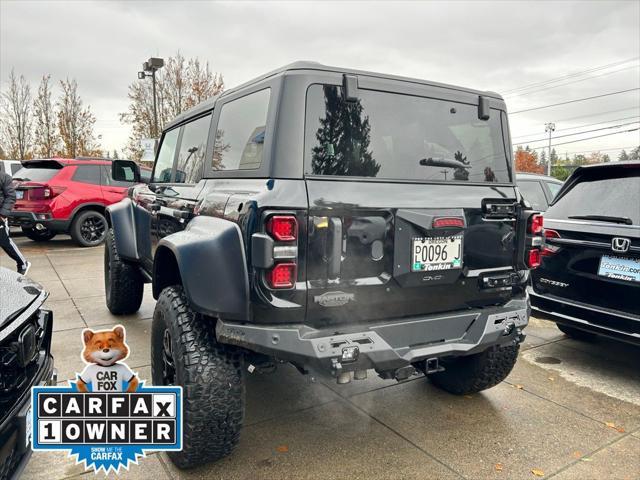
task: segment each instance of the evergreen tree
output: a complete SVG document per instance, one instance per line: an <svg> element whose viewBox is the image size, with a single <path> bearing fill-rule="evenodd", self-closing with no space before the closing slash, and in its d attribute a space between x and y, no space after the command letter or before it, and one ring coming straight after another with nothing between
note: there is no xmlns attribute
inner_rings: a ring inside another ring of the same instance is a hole
<svg viewBox="0 0 640 480"><path fill-rule="evenodd" d="M620 153L618 157L618 161L625 161L629 160L629 157L625 150L623 149Z"/></svg>
<svg viewBox="0 0 640 480"><path fill-rule="evenodd" d="M117 149L114 149L112 154L112 158L115 159L119 159L119 155Z"/></svg>
<svg viewBox="0 0 640 480"><path fill-rule="evenodd" d="M611 160L609 155L607 154L603 154L602 158L602 162L610 162Z"/></svg>
<svg viewBox="0 0 640 480"><path fill-rule="evenodd" d="M345 101L341 93L341 89L331 86L324 86L324 92L326 112L324 118L319 119L320 125L316 133L317 145L312 148L312 167L314 173L325 175L360 176L375 177L380 169L380 165L372 158L372 153L369 149L370 139L370 125L368 116L363 116L363 108L360 101L350 102Z"/></svg>
<svg viewBox="0 0 640 480"><path fill-rule="evenodd" d="M559 158L554 147L551 149L550 160L552 164L553 165L558 163Z"/></svg>
<svg viewBox="0 0 640 480"><path fill-rule="evenodd" d="M629 160L640 160L640 145L632 150L631 151L628 157Z"/></svg>

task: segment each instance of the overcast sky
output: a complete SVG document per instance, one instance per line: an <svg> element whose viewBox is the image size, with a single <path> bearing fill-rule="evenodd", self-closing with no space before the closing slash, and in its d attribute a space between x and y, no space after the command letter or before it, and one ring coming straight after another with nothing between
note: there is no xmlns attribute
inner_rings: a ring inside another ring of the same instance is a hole
<svg viewBox="0 0 640 480"><path fill-rule="evenodd" d="M0 76L4 90L11 67L28 78L36 88L40 77L48 72L56 81L69 76L77 79L80 93L97 117L96 133L102 135L101 146L110 150L124 147L130 127L120 124L118 114L127 110L127 85L135 79L141 63L150 56L169 57L179 50L187 57L198 57L223 75L228 88L295 60L313 60L328 64L409 76L500 92L617 62L628 62L558 82L570 84L522 95L506 97L510 112L616 91L640 87L640 1L524 2L517 1L475 2L248 2L124 1L120 2L60 1L22 1L0 0ZM524 138L532 140L544 137L544 122L555 121L557 130L579 127L567 133L640 120L640 96L638 90L628 93L510 116L514 144ZM560 146L557 151L572 153L598 149L617 157L616 149L640 144L640 132L636 131ZM591 136L618 131L611 128L583 135ZM583 137L562 138L565 142Z"/></svg>

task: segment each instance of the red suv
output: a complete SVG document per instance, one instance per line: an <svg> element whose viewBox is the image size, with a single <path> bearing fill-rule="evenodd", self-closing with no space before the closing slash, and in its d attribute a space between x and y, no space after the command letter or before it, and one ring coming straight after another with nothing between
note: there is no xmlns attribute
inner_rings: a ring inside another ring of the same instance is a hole
<svg viewBox="0 0 640 480"><path fill-rule="evenodd" d="M124 173L124 178L131 178L131 181L115 181L112 176L110 159L89 159L85 158L69 159L55 158L51 159L23 161L21 169L16 172L14 176L17 200L9 219L10 225L20 226L27 237L35 241L44 241L49 240L59 233L68 233L79 245L87 247L98 245L104 241L107 229L107 222L104 215L105 207L121 200L126 194L128 187L133 186L134 172Z"/></svg>

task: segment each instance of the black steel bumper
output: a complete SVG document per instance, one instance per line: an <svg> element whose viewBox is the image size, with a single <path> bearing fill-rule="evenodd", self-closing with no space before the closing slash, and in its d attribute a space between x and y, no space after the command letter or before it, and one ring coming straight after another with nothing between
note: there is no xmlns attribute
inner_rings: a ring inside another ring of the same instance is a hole
<svg viewBox="0 0 640 480"><path fill-rule="evenodd" d="M9 225L18 227L33 228L39 223L47 229L55 232L64 233L68 231L70 226L70 221L68 220L53 219L49 214L43 213L30 212L12 211L8 217Z"/></svg>
<svg viewBox="0 0 640 480"><path fill-rule="evenodd" d="M535 292L533 288L528 287L532 309L548 316L555 321L569 326L640 346L640 316L629 313L613 310L565 299L548 294L542 294Z"/></svg>
<svg viewBox="0 0 640 480"><path fill-rule="evenodd" d="M31 440L27 423L31 421L30 417L31 403L31 388L24 392L0 426L0 474L7 474L9 479L18 479L27 464L32 452L31 447ZM32 385L55 385L57 381L57 372L54 367L53 357L48 354ZM6 467L7 471L2 470Z"/></svg>
<svg viewBox="0 0 640 480"><path fill-rule="evenodd" d="M530 310L528 298L513 299L504 306L475 309L438 315L392 320L374 324L343 326L334 326L324 329L316 329L302 324L265 326L218 320L216 327L217 341L242 347L302 366L329 370L335 375L342 372L371 369L381 372L393 371L422 361L441 357L467 355L480 352L491 346L523 341L524 337L522 330L528 323ZM356 358L345 361L343 355L345 349L357 350Z"/></svg>

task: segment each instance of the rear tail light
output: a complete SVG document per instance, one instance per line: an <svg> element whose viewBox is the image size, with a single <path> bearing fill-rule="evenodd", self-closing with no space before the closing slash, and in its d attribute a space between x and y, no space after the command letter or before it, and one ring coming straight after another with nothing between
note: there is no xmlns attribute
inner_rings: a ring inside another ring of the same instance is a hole
<svg viewBox="0 0 640 480"><path fill-rule="evenodd" d="M529 229L529 233L533 235L541 235L543 231L543 216L539 214L535 214L530 217Z"/></svg>
<svg viewBox="0 0 640 480"><path fill-rule="evenodd" d="M530 249L527 254L527 264L530 269L534 269L540 266L541 260L541 253L539 249L535 248L534 249Z"/></svg>
<svg viewBox="0 0 640 480"><path fill-rule="evenodd" d="M449 227L464 228L464 219L457 217L440 217L434 219L432 223L432 228L445 228Z"/></svg>
<svg viewBox="0 0 640 480"><path fill-rule="evenodd" d="M293 241L297 239L297 232L298 230L296 217L288 215L276 215L269 218L266 225L267 231L276 241Z"/></svg>
<svg viewBox="0 0 640 480"><path fill-rule="evenodd" d="M293 262L288 262L284 263L278 263L268 271L266 276L267 282L271 288L278 289L292 288L295 284L297 269L297 264Z"/></svg>
<svg viewBox="0 0 640 480"><path fill-rule="evenodd" d="M541 252L542 256L549 256L553 255L559 251L560 247L558 246L552 245L548 242L545 241L544 246ZM544 235L545 239L561 238L560 234L557 231L549 229L544 229Z"/></svg>

